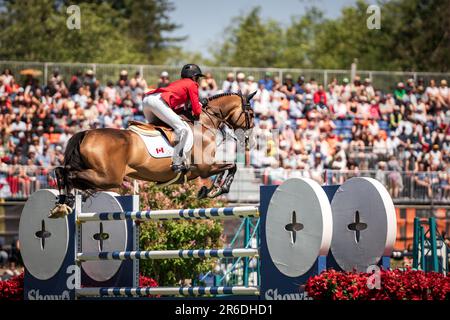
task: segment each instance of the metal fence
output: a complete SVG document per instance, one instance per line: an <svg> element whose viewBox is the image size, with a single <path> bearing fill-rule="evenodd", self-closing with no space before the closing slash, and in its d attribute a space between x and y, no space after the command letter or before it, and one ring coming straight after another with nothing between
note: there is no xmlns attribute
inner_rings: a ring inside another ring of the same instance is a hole
<svg viewBox="0 0 450 320"><path fill-rule="evenodd" d="M132 76L137 72L141 74L150 86L156 84L162 71L167 71L172 80L179 77L180 66L150 65L114 64L76 63L40 62L10 61L0 61L0 69L10 68L17 78L19 82L23 80L19 77L21 70L30 68L38 70L43 73L37 78L41 84L45 84L55 69L58 69L63 78L66 82L70 81L71 76L77 72L83 73L89 69L93 70L97 79L104 85L109 80L114 81L118 79L121 70L127 70L129 75ZM326 84L330 82L335 78L340 82L345 78L351 79L351 70L300 69L260 68L230 67L220 67L202 66L203 72L211 72L219 85L225 80L227 74L230 72L236 73L241 71L248 75L254 76L256 80L263 78L266 72L270 72L281 79L287 74L293 75L294 79L301 75L307 80L314 79L320 83ZM450 73L416 72L369 71L365 70L358 70L357 73L362 79L370 78L375 88L382 90L393 90L397 83L411 78L416 80L422 78L426 84L432 79L438 80L445 79L450 83Z"/></svg>
<svg viewBox="0 0 450 320"><path fill-rule="evenodd" d="M279 184L287 179L295 177L306 177L311 178L322 184L341 184L346 180L355 176L371 177L380 181L388 190L394 200L401 200L419 202L436 202L450 204L450 176L445 171L435 172L404 172L373 170L295 170L269 167L262 169L239 167L229 195L227 197L229 201L240 203L254 203L259 202L259 185L264 184ZM52 169L33 166L26 166L12 165L0 167L0 199L17 200L24 200L35 191L44 188L56 188L56 183Z"/></svg>
<svg viewBox="0 0 450 320"><path fill-rule="evenodd" d="M0 199L17 200L25 200L34 192L40 189L51 188L56 188L56 181L51 168L46 168L34 166L10 165L0 166Z"/></svg>
<svg viewBox="0 0 450 320"><path fill-rule="evenodd" d="M352 177L371 177L381 182L387 189L394 201L409 203L435 203L450 204L450 180L449 175L445 172L417 172L405 172L374 170L294 170L289 169L268 167L264 169L246 168L240 168L231 188L228 200L237 203L250 203L259 201L259 185L264 184L280 184L289 178L302 177L310 178L315 180L322 185L342 184L346 180Z"/></svg>

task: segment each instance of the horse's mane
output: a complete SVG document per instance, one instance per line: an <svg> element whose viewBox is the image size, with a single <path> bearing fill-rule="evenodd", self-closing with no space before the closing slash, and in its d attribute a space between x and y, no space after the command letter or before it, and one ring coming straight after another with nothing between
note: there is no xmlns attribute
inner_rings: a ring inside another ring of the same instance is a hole
<svg viewBox="0 0 450 320"><path fill-rule="evenodd" d="M240 93L232 92L228 92L224 93L220 93L212 96L208 98L207 97L208 101L216 100L214 99L220 98L226 96L230 96L235 95L241 97L241 94Z"/></svg>

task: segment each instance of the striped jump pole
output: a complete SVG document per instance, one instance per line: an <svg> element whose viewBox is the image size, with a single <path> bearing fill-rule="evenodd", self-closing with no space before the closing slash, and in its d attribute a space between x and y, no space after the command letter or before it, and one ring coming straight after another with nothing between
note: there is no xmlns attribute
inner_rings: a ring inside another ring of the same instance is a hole
<svg viewBox="0 0 450 320"><path fill-rule="evenodd" d="M234 295L259 295L259 287L230 286L228 287L217 287L211 286L213 287L137 287L135 288L129 287L107 288L109 287L91 288L82 288L76 289L76 295L80 297L139 297L151 295L174 296L191 296L214 295L223 295L227 294Z"/></svg>
<svg viewBox="0 0 450 320"><path fill-rule="evenodd" d="M258 207L254 206L246 206L242 207L230 207L216 208L194 209L157 210L139 211L107 212L78 213L77 218L78 222L91 221L118 220L167 220L190 219L227 219L234 218L257 217L259 216Z"/></svg>
<svg viewBox="0 0 450 320"><path fill-rule="evenodd" d="M79 261L106 260L126 260L149 259L163 259L186 258L210 258L208 257L217 258L242 257L253 257L258 255L258 249L250 248L247 249L243 248L234 249L229 248L225 249L209 249L187 250L172 250L150 251L120 251L106 252L78 253L77 257Z"/></svg>

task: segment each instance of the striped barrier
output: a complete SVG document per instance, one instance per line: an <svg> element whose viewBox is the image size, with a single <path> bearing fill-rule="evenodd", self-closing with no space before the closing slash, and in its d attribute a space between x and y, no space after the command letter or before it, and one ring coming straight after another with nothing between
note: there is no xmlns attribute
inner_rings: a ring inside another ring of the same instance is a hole
<svg viewBox="0 0 450 320"><path fill-rule="evenodd" d="M340 186L321 186L315 181L305 178L289 179L279 186L261 186L259 206L194 209L139 211L139 200L137 196L122 196L106 192L100 192L83 202L81 196L76 196L74 213L62 219L49 219L48 214L60 194L55 190L39 190L30 197L24 207L20 221L19 236L23 261L25 266L24 289L25 299L74 299L108 297L177 296L206 296L239 295L251 299L306 299L303 285L310 277L318 274L327 268L350 271L365 271L368 266L379 265L387 268L396 236L396 216L392 200L384 187L374 179L357 177L350 179ZM235 219L259 216L259 248L243 248L139 251L139 226L135 221L155 220L208 219ZM258 257L258 286L215 286L183 287L139 287L139 260L145 259L211 258L234 258Z"/></svg>
<svg viewBox="0 0 450 320"><path fill-rule="evenodd" d="M256 287L230 286L231 287L218 287L212 286L210 287L150 287L128 288L81 288L76 290L76 295L82 297L139 297L151 295L175 296L179 295L184 296L221 295L259 295L259 289Z"/></svg>
<svg viewBox="0 0 450 320"><path fill-rule="evenodd" d="M139 259L164 259L187 258L221 258L244 257L254 257L258 255L258 249L241 249L209 249L187 250L171 250L149 251L122 251L104 252L82 253L78 253L77 257L80 262L98 260L116 260Z"/></svg>
<svg viewBox="0 0 450 320"><path fill-rule="evenodd" d="M258 207L254 206L245 206L241 207L231 207L196 209L129 211L105 212L79 212L75 210L77 226L87 222L97 221L138 220L142 221L149 220L178 220L183 219L187 220L210 219L236 219L259 216ZM75 293L76 297L136 297L152 295L165 296L190 296L213 295L259 295L259 288L242 286L218 287L153 287L99 288L89 287L77 289ZM119 260L164 259L187 258L211 258L254 257L258 255L258 249L250 248L229 248L227 249L165 250L155 251L122 251L100 252L79 252L76 256L79 263L92 261Z"/></svg>
<svg viewBox="0 0 450 320"><path fill-rule="evenodd" d="M81 213L78 214L77 221L81 222L90 221L124 220L166 220L189 219L189 220L196 219L232 219L250 217L259 217L258 208L254 206L248 206L246 207L231 207L217 208L195 209L165 210L158 210L118 212L103 212Z"/></svg>

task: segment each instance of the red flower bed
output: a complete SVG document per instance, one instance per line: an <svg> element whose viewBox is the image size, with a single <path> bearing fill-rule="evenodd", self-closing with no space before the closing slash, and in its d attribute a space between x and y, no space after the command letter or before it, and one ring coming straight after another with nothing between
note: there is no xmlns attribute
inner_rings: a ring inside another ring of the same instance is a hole
<svg viewBox="0 0 450 320"><path fill-rule="evenodd" d="M9 300L23 300L23 281L24 275L23 273L19 275L12 278L8 280L0 281L0 300L6 299Z"/></svg>
<svg viewBox="0 0 450 320"><path fill-rule="evenodd" d="M158 285L158 283L152 278L151 278L144 276L140 275L139 278L139 286L142 287L157 287Z"/></svg>
<svg viewBox="0 0 450 320"><path fill-rule="evenodd" d="M399 270L380 270L378 281L379 286L372 287L367 284L375 284L374 278L377 276L369 273L345 272L339 272L331 269L323 272L319 275L310 278L306 284L305 289L310 297L316 300L439 300L450 299L450 277L438 273L408 270L403 271Z"/></svg>
<svg viewBox="0 0 450 320"><path fill-rule="evenodd" d="M139 278L139 286L142 287L157 287L158 285L158 283L152 278L140 275ZM159 297L159 295L149 295L145 297Z"/></svg>
<svg viewBox="0 0 450 320"><path fill-rule="evenodd" d="M11 278L10 280L0 281L0 300L23 300L23 296L24 294L23 289L24 285L23 283L24 275L23 273L19 275ZM139 279L139 287L155 287L159 284L153 279L148 277L140 276Z"/></svg>

